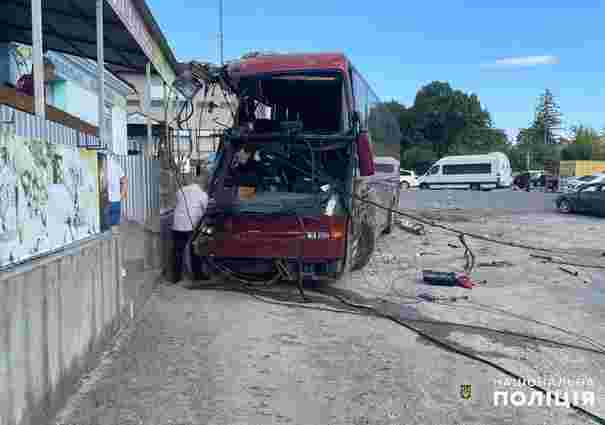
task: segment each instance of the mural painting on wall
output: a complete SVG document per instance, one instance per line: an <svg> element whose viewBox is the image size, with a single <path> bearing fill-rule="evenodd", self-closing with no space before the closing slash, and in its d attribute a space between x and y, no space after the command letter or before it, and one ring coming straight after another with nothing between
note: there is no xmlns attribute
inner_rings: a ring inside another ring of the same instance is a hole
<svg viewBox="0 0 605 425"><path fill-rule="evenodd" d="M25 260L30 257L39 255L99 232L99 208L97 154L93 151L88 151L65 145L54 145L42 140L26 139L16 136L13 129L0 127L0 267Z"/></svg>

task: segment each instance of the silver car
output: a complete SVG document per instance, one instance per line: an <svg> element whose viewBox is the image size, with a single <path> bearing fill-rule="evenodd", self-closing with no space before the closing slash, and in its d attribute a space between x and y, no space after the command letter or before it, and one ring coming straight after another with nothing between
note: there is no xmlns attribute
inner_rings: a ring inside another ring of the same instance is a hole
<svg viewBox="0 0 605 425"><path fill-rule="evenodd" d="M605 182L605 173L599 173L591 175L573 178L567 181L567 183L563 190L565 192L574 192L578 190L580 186L598 183Z"/></svg>

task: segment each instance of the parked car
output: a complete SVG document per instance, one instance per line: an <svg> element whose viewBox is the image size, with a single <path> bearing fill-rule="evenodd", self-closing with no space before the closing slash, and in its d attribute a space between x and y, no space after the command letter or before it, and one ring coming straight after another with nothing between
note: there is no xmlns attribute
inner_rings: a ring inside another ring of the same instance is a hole
<svg viewBox="0 0 605 425"><path fill-rule="evenodd" d="M580 187L577 191L560 195L556 200L556 206L560 212L565 213L582 212L605 216L605 183L593 183L580 186Z"/></svg>
<svg viewBox="0 0 605 425"><path fill-rule="evenodd" d="M401 189L407 190L411 187L417 187L418 183L417 176L413 170L408 170L400 169L400 176L399 180Z"/></svg>
<svg viewBox="0 0 605 425"><path fill-rule="evenodd" d="M579 177L568 180L565 188L564 189L565 192L573 192L577 191L580 187L584 185L605 182L605 173L597 173L592 175Z"/></svg>

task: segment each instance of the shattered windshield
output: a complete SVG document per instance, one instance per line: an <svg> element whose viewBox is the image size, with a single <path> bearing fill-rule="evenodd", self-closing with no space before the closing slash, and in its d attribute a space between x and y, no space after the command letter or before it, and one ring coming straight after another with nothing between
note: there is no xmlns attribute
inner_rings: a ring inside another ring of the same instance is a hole
<svg viewBox="0 0 605 425"><path fill-rule="evenodd" d="M317 133L336 133L343 130L343 104L342 78L339 73L329 72L310 72L306 73L283 73L265 74L243 77L238 84L238 90L246 96L268 107L271 112L263 118L273 121L274 125L278 126L280 122L297 122L301 123L303 131ZM260 119L259 115L253 116L241 114L242 121L252 121ZM271 123L262 122L258 125L270 125Z"/></svg>

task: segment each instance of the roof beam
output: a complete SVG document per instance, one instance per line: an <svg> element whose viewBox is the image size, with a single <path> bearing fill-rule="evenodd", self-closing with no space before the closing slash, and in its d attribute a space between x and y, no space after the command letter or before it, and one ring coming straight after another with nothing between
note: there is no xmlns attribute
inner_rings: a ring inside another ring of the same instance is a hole
<svg viewBox="0 0 605 425"><path fill-rule="evenodd" d="M105 38L105 43L108 44L111 49L120 50L127 53L134 54L138 55L144 58L146 63L148 59L142 51L137 50L133 50L126 47L114 44L106 39ZM23 31L27 33L31 32L30 28L14 24L4 20L0 20L0 25L4 25L11 28L16 29ZM67 38L71 41L96 46L96 40L90 40L77 37L68 36ZM66 37L57 31L51 30L49 31L44 31L48 34L62 39L66 39Z"/></svg>
<svg viewBox="0 0 605 425"><path fill-rule="evenodd" d="M46 6L43 6L43 14L49 13L78 20L85 23L90 24L94 24L96 19L95 16L90 16L85 13L80 9L74 6L73 2L70 2L70 6L75 9L78 10L79 14L74 14L50 7ZM123 29L123 25L118 22L105 20L104 23L105 25L109 25L118 29ZM11 1L14 5L23 7L24 9L29 8L29 4L25 2L20 1Z"/></svg>
<svg viewBox="0 0 605 425"><path fill-rule="evenodd" d="M145 68L144 66L138 67L140 66L133 65L133 68L129 69L125 64L106 59L105 63L109 65L120 67L126 70L120 72L134 72L139 73L144 72ZM27 38L18 39L18 38L11 37L10 39L6 39L0 38L0 41L7 42L15 42L25 44L31 43L31 39ZM64 49L56 48L51 49L55 52L72 55L75 53L72 51L68 51ZM94 60L94 58L86 55L84 57Z"/></svg>
<svg viewBox="0 0 605 425"><path fill-rule="evenodd" d="M71 7L77 11L84 19L86 15L73 0L69 0L69 3ZM115 53L122 58L126 64L127 64L132 67L134 67L134 66L126 56L124 56L120 49L116 49ZM107 44L111 49L113 45L111 41L107 40L105 36L103 36L103 40L105 44ZM120 30L124 30L123 26L119 24ZM114 26L116 25L112 23L110 25ZM104 21L104 24L108 22Z"/></svg>

